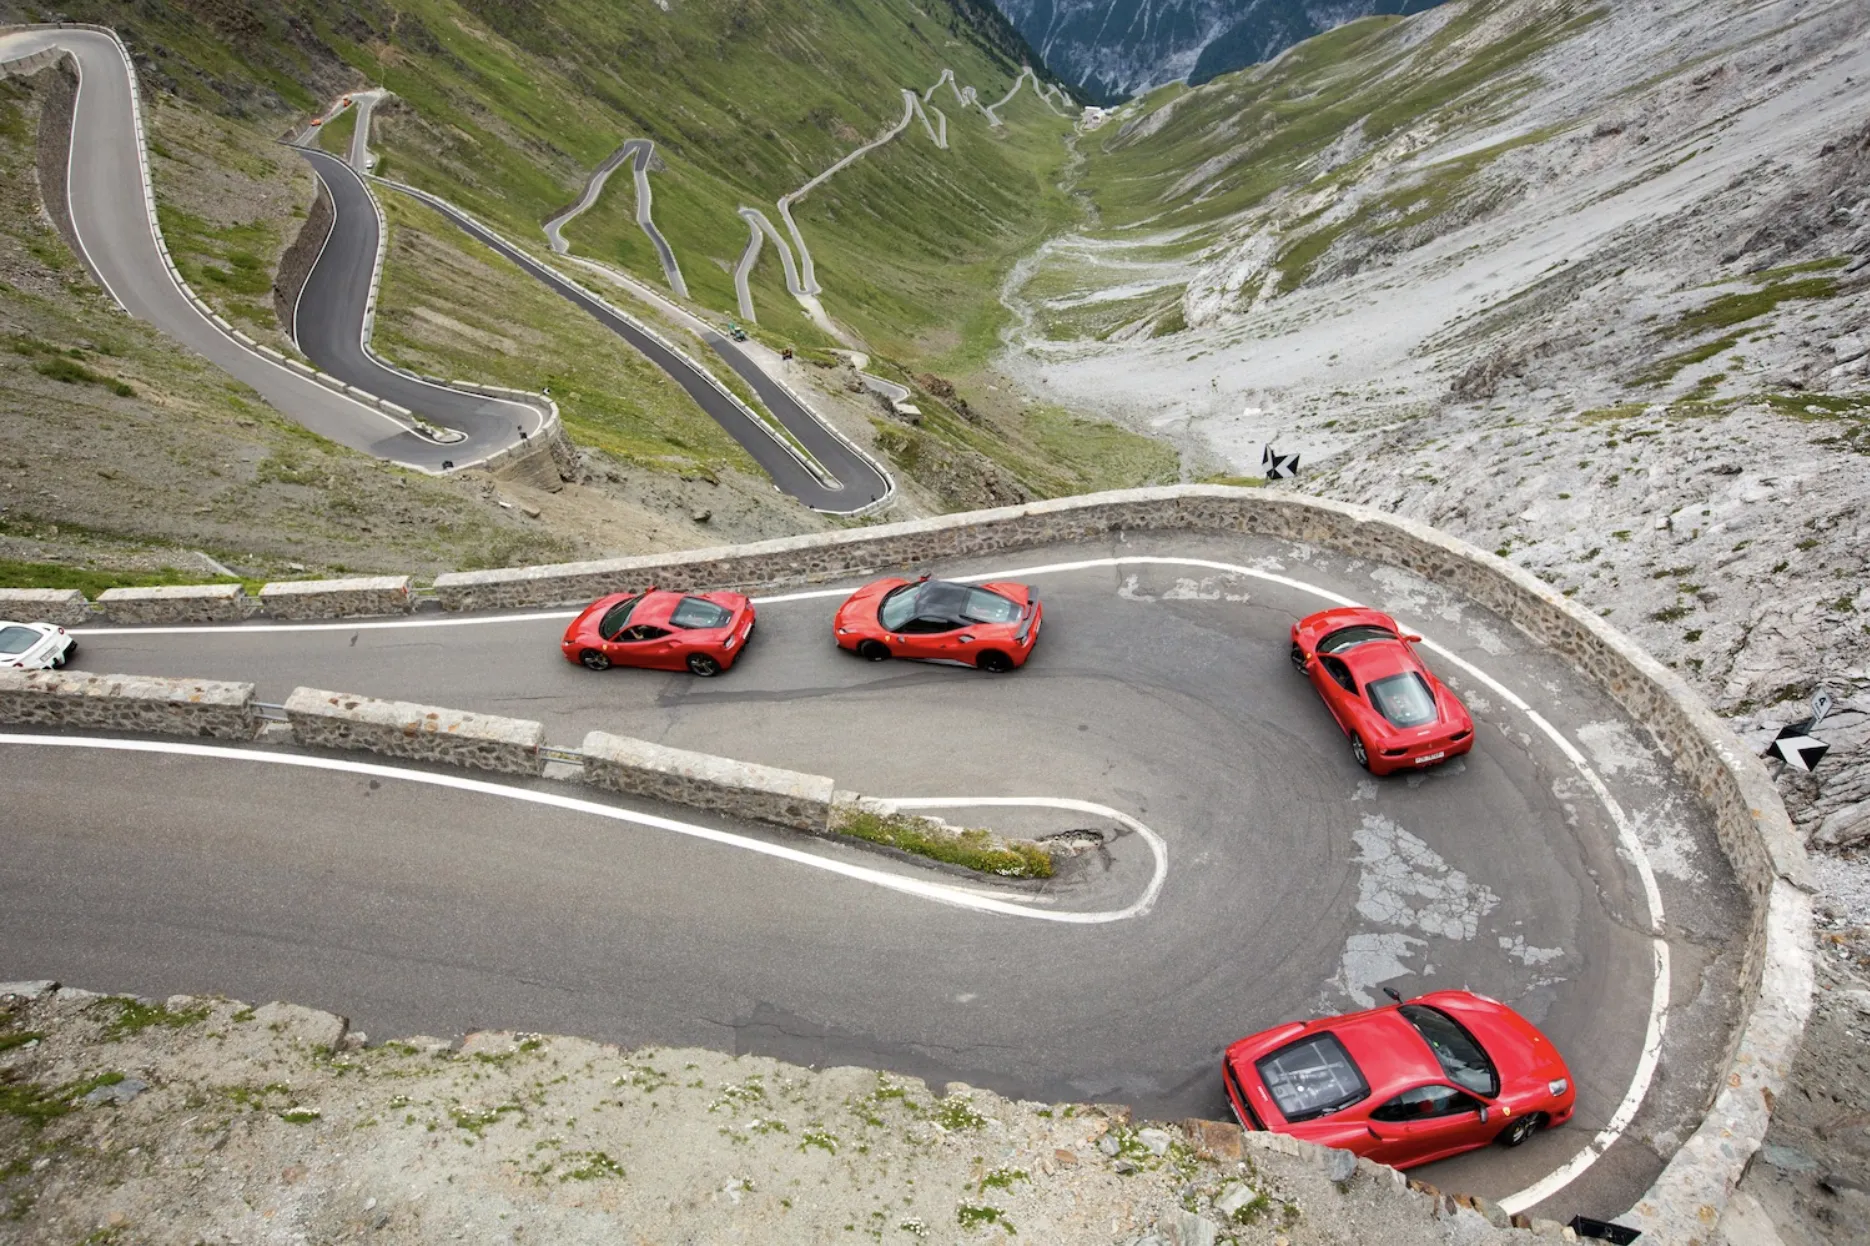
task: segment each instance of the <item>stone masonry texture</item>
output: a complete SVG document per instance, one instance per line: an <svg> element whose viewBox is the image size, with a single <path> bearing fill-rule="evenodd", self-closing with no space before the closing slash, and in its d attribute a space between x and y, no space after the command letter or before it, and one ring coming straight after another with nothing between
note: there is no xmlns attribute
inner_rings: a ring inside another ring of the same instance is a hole
<svg viewBox="0 0 1870 1246"><path fill-rule="evenodd" d="M758 819L819 834L827 831L835 787L832 779L677 749L594 731L583 739L584 782L631 795L668 801L733 816Z"/></svg>
<svg viewBox="0 0 1870 1246"><path fill-rule="evenodd" d="M295 690L284 705L294 739L301 747L366 751L400 758L533 776L543 773L545 733L540 723L301 687Z"/></svg>
<svg viewBox="0 0 1870 1246"><path fill-rule="evenodd" d="M317 581L292 581L269 583L262 587L259 600L262 610L271 617L288 620L401 614L413 610L415 603L408 576L383 576Z"/></svg>
<svg viewBox="0 0 1870 1246"><path fill-rule="evenodd" d="M176 586L145 588L112 588L99 595L98 601L110 622L118 624L182 624L239 621L252 614L254 605L240 584L224 585Z"/></svg>
<svg viewBox="0 0 1870 1246"><path fill-rule="evenodd" d="M69 627L80 626L95 619L88 603L79 590L39 589L0 589L0 618L18 621L42 622Z"/></svg>
<svg viewBox="0 0 1870 1246"><path fill-rule="evenodd" d="M0 722L35 726L248 740L256 734L258 721L254 714L254 684L65 671L0 671Z"/></svg>

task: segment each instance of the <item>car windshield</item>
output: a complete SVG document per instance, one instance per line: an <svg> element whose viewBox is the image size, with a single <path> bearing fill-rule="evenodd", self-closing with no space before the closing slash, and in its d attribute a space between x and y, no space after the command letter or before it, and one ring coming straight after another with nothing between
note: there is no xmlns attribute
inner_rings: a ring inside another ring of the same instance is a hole
<svg viewBox="0 0 1870 1246"><path fill-rule="evenodd" d="M1307 1036L1257 1061L1256 1068L1286 1120L1295 1123L1338 1111L1365 1098L1370 1090L1358 1067L1336 1037L1328 1032Z"/></svg>
<svg viewBox="0 0 1870 1246"><path fill-rule="evenodd" d="M1449 1079L1465 1089L1490 1098L1498 1093L1498 1077L1493 1064L1475 1039L1451 1017L1436 1009L1421 1005L1405 1005L1397 1010L1419 1033L1438 1060Z"/></svg>
<svg viewBox="0 0 1870 1246"><path fill-rule="evenodd" d="M599 633L604 640L614 640L627 624L631 613L642 599L638 597L629 599L619 603L606 612L599 624Z"/></svg>
<svg viewBox="0 0 1870 1246"><path fill-rule="evenodd" d="M714 603L695 597L687 597L673 610L670 621L674 627L688 629L709 629L727 626L732 621L732 612Z"/></svg>
<svg viewBox="0 0 1870 1246"><path fill-rule="evenodd" d="M878 618L882 628L891 631L900 630L907 621L916 615L918 598L927 582L920 582L904 585L886 594L879 605Z"/></svg>
<svg viewBox="0 0 1870 1246"><path fill-rule="evenodd" d="M42 639L41 634L30 628L15 625L0 628L0 654L12 655L22 653L31 648Z"/></svg>
<svg viewBox="0 0 1870 1246"><path fill-rule="evenodd" d="M1376 641L1397 639L1393 632L1375 625L1354 625L1329 634L1318 644L1318 651L1326 653L1343 653L1364 644Z"/></svg>
<svg viewBox="0 0 1870 1246"><path fill-rule="evenodd" d="M1434 722L1438 716L1435 698L1426 683L1418 673L1410 671L1373 681L1367 685L1367 694L1374 707L1392 724L1399 727L1414 727Z"/></svg>

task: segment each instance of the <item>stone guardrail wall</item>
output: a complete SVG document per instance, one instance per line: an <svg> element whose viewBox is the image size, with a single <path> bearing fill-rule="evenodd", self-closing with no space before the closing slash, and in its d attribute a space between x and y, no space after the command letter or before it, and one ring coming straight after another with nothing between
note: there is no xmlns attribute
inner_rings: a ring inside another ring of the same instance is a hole
<svg viewBox="0 0 1870 1246"><path fill-rule="evenodd" d="M630 795L672 802L734 816L753 818L819 834L827 833L835 789L833 779L727 759L594 731L582 741L584 782Z"/></svg>
<svg viewBox="0 0 1870 1246"><path fill-rule="evenodd" d="M499 772L535 776L544 773L545 732L541 723L300 687L293 692L283 706L295 742L303 747L367 751L405 759L459 765Z"/></svg>
<svg viewBox="0 0 1870 1246"><path fill-rule="evenodd" d="M59 671L0 671L0 723L243 740L252 740L258 728L254 684L217 681Z"/></svg>
<svg viewBox="0 0 1870 1246"><path fill-rule="evenodd" d="M1653 733L1679 774L1702 798L1752 910L1740 984L1747 1003L1729 1053L1727 1071L1703 1122L1628 1216L1655 1241L1703 1241L1767 1128L1772 1104L1798 1052L1812 992L1811 904L1806 856L1764 768L1682 680L1609 626L1529 573L1424 525L1364 507L1265 490L1191 485L1116 492L753 544L593 562L449 574L436 579L435 594L446 611L580 605L604 593L652 582L680 591L811 582L1046 544L1099 540L1121 531L1191 531L1251 533L1313 543L1413 571L1477 601L1567 658Z"/></svg>
<svg viewBox="0 0 1870 1246"><path fill-rule="evenodd" d="M227 622L243 620L254 613L256 604L238 583L196 586L171 586L144 588L113 588L101 593L96 603L112 623L138 624Z"/></svg>
<svg viewBox="0 0 1870 1246"><path fill-rule="evenodd" d="M39 589L0 589L0 618L44 622L67 627L77 627L96 620L90 604L79 590Z"/></svg>
<svg viewBox="0 0 1870 1246"><path fill-rule="evenodd" d="M409 576L385 576L336 580L270 582L261 588L258 604L268 616L284 620L331 618L408 613L416 607Z"/></svg>

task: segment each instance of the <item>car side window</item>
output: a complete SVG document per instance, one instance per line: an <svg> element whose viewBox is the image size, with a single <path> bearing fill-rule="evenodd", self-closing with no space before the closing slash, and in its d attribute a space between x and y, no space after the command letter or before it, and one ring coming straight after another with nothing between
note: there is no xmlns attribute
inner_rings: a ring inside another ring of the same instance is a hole
<svg viewBox="0 0 1870 1246"><path fill-rule="evenodd" d="M616 639L622 643L631 643L657 639L670 635L666 629L644 624L640 624L629 627L619 634Z"/></svg>
<svg viewBox="0 0 1870 1246"><path fill-rule="evenodd" d="M1482 1105L1479 1100L1450 1086L1437 1084L1416 1087L1392 1098L1371 1111L1371 1119L1387 1122L1403 1122L1451 1116L1478 1110Z"/></svg>
<svg viewBox="0 0 1870 1246"><path fill-rule="evenodd" d="M1321 655L1319 659L1328 675L1341 687L1354 695L1357 691L1355 681L1346 664L1340 659L1327 655Z"/></svg>
<svg viewBox="0 0 1870 1246"><path fill-rule="evenodd" d="M958 629L960 625L950 620L923 616L909 620L899 631L903 634L938 634Z"/></svg>

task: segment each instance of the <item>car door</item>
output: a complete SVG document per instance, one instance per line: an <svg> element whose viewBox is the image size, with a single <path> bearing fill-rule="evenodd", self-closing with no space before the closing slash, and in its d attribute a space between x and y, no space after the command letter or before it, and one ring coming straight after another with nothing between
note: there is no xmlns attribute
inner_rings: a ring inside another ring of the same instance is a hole
<svg viewBox="0 0 1870 1246"><path fill-rule="evenodd" d="M1431 1083L1408 1089L1371 1110L1368 1128L1376 1141L1366 1157L1393 1166L1413 1166L1485 1144L1488 1122L1482 1119L1484 1104L1469 1093L1443 1083Z"/></svg>
<svg viewBox="0 0 1870 1246"><path fill-rule="evenodd" d="M951 657L962 625L953 620L927 616L919 616L907 621L900 632L890 637L892 649L903 657L927 659Z"/></svg>
<svg viewBox="0 0 1870 1246"><path fill-rule="evenodd" d="M1341 729L1348 733L1352 728L1352 714L1348 703L1356 698L1356 684L1347 664L1335 655L1321 653L1317 655L1310 672L1315 687Z"/></svg>
<svg viewBox="0 0 1870 1246"><path fill-rule="evenodd" d="M615 663L653 669L679 669L682 665L682 656L679 652L679 638L664 628L644 624L626 627L607 648L607 653Z"/></svg>

